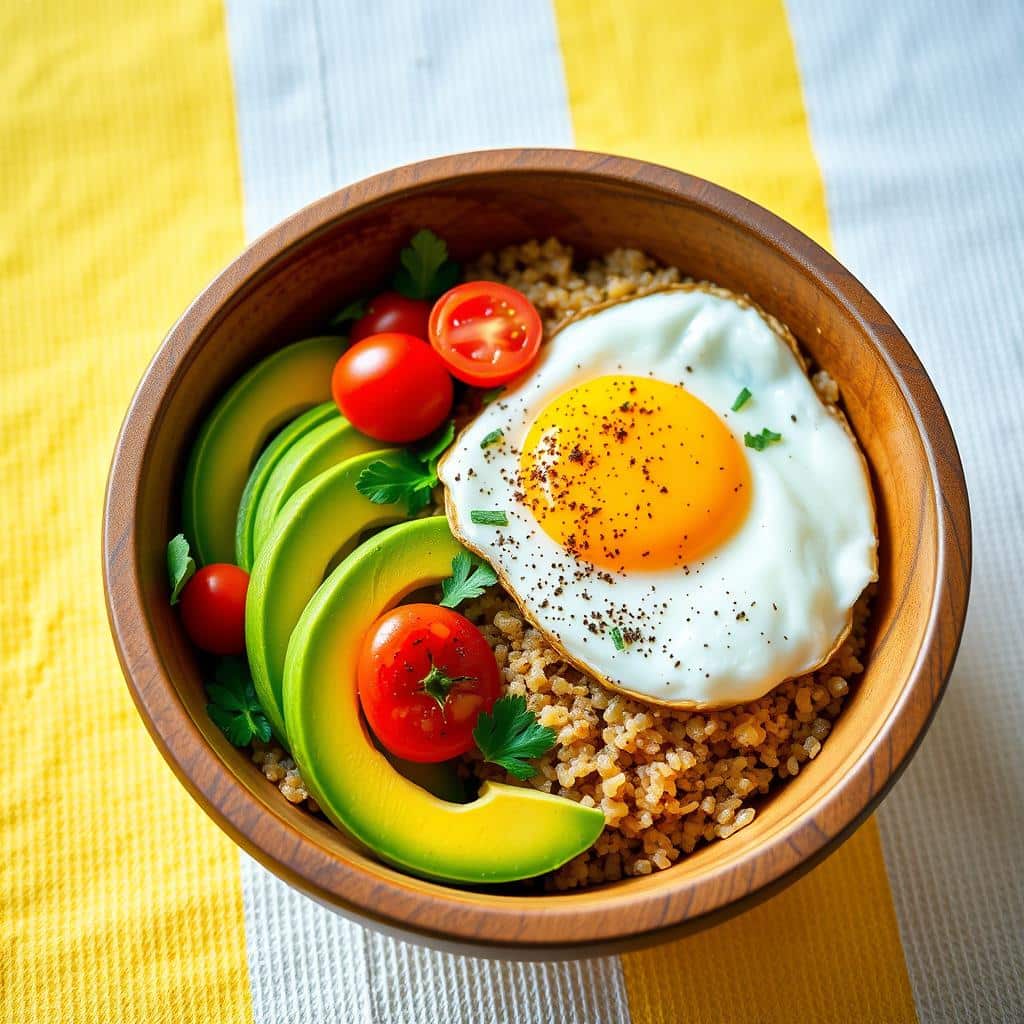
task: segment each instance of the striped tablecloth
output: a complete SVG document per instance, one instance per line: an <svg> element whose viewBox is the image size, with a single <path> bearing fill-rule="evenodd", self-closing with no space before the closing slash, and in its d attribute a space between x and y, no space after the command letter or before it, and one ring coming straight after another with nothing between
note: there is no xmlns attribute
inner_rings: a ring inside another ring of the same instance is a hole
<svg viewBox="0 0 1024 1024"><path fill-rule="evenodd" d="M1024 898L1021 867L1024 692L1021 634L1024 488L1024 8L1020 3L767 0L734 4L598 0L351 0L184 0L163 4L124 0L7 0L0 11L0 387L0 641L1 645L0 1004L6 1022L462 1022L989 1021L1024 1020ZM774 900L712 931L650 951L586 963L490 964L409 947L337 918L297 895L238 852L193 803L165 767L132 708L108 639L99 577L98 528L105 471L121 414L162 333L194 294L251 237L308 200L377 169L446 151L528 144L586 147L644 157L711 178L771 208L835 251L895 315L935 378L961 444L975 511L976 567L971 617L954 681L926 743L880 812L825 864Z"/></svg>

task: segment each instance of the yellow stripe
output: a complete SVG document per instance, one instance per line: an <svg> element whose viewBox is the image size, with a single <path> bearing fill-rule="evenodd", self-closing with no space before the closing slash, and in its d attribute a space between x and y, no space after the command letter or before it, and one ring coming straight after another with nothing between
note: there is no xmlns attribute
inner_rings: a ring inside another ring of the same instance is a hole
<svg viewBox="0 0 1024 1024"><path fill-rule="evenodd" d="M99 522L104 482L115 434L135 384L163 333L193 295L243 243L241 188L223 10L217 0L151 4L126 0L2 4L0 80L0 282L0 342L3 356L0 463L0 654L2 661L3 798L0 804L0 1018L21 1021L241 1021L251 1019L237 851L189 798L159 757L130 702L108 637L99 572Z"/></svg>
<svg viewBox="0 0 1024 1024"><path fill-rule="evenodd" d="M830 242L823 182L812 149L794 53L781 0L760 0L737 6L706 0L677 5L645 0L626 5L614 0L555 0L577 145L646 158L714 180L771 208L827 246ZM917 1020L875 822L871 820L831 859L784 893L746 915L697 936L622 959L634 1024L689 1021Z"/></svg>

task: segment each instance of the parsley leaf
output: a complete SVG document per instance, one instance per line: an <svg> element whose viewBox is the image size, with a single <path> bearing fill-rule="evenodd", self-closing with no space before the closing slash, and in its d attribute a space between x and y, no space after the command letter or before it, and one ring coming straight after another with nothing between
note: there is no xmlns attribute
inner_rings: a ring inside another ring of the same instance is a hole
<svg viewBox="0 0 1024 1024"><path fill-rule="evenodd" d="M465 600L478 597L484 592L485 588L497 583L497 575L489 565L474 560L467 551L462 551L452 561L453 575L442 581L442 599L439 603L442 607L455 608Z"/></svg>
<svg viewBox="0 0 1024 1024"><path fill-rule="evenodd" d="M480 442L480 448L485 449L491 445L499 442L503 440L503 431L500 429L495 429L487 434Z"/></svg>
<svg viewBox="0 0 1024 1024"><path fill-rule="evenodd" d="M437 476L433 469L424 465L418 457L409 451L402 451L397 454L394 462L375 461L362 470L356 483L357 491L375 504L393 504L405 499L409 516L414 516L429 503L432 490L437 483Z"/></svg>
<svg viewBox="0 0 1024 1024"><path fill-rule="evenodd" d="M362 470L356 484L357 490L375 504L393 504L405 499L409 516L414 516L429 504L431 493L438 483L436 468L439 458L453 442L455 434L454 420L450 420L419 448L397 452L397 464L383 461L375 461Z"/></svg>
<svg viewBox="0 0 1024 1024"><path fill-rule="evenodd" d="M446 424L433 434L415 450L415 454L428 468L433 469L441 457L454 440L455 434L455 423L454 419L449 419Z"/></svg>
<svg viewBox="0 0 1024 1024"><path fill-rule="evenodd" d="M174 605L178 603L181 592L196 570L196 564L190 552L190 548L187 540L183 534L178 534L169 543L167 547L167 561L168 573L171 585L170 604Z"/></svg>
<svg viewBox="0 0 1024 1024"><path fill-rule="evenodd" d="M505 385L501 385L484 391L481 395L481 403L484 408L500 398L501 394L505 391Z"/></svg>
<svg viewBox="0 0 1024 1024"><path fill-rule="evenodd" d="M407 298L419 300L436 298L456 284L459 276L459 266L448 258L447 244L429 229L422 229L413 236L407 247L403 249L399 257L401 265L394 278L393 287Z"/></svg>
<svg viewBox="0 0 1024 1024"><path fill-rule="evenodd" d="M239 658L223 658L218 661L215 673L216 682L207 685L206 691L209 702L206 709L209 716L234 746L245 747L255 738L267 743L271 737L271 727L260 704L252 681L244 661Z"/></svg>
<svg viewBox="0 0 1024 1024"><path fill-rule="evenodd" d="M752 392L747 387L743 387L739 393L731 406L731 411L739 411L749 400L752 396Z"/></svg>
<svg viewBox="0 0 1024 1024"><path fill-rule="evenodd" d="M770 443L779 442L782 438L782 434L771 431L768 427L764 427L759 434L752 434L748 432L744 434L744 443L748 447L758 451L763 451Z"/></svg>
<svg viewBox="0 0 1024 1024"><path fill-rule="evenodd" d="M490 713L484 712L479 715L473 737L485 760L498 765L521 780L527 780L537 773L528 760L542 755L554 745L557 735L553 729L540 725L535 716L528 708L526 700L522 695L508 695L496 701Z"/></svg>
<svg viewBox="0 0 1024 1024"><path fill-rule="evenodd" d="M349 323L360 319L366 314L368 307L368 301L364 298L359 298L351 302L332 317L328 322L329 327L337 329Z"/></svg>

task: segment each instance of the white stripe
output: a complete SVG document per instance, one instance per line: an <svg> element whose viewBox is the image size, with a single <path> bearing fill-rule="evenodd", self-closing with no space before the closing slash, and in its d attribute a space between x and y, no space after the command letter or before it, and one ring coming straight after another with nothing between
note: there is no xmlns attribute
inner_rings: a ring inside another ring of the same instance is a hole
<svg viewBox="0 0 1024 1024"><path fill-rule="evenodd" d="M880 811L884 848L917 1007L923 1021L1018 1020L1024 1004L1024 878L1019 847L1024 836L1024 743L1024 658L1020 627L1024 595L1024 415L1024 75L1024 8L1018 3L932 2L820 4L815 0L788 0L817 155L823 168L836 253L887 306L921 356L938 387L958 438L971 496L976 549L969 623L952 685L920 754Z"/></svg>
<svg viewBox="0 0 1024 1024"><path fill-rule="evenodd" d="M530 1024L556 1020L563 1024L629 1024L630 1019L623 971L618 957L563 963L523 963L480 960L443 953L398 941L366 929L309 901L242 853L241 866L248 966L255 1024L318 1024L337 1021L352 1024L475 1024L492 1021L507 1024Z"/></svg>
<svg viewBox="0 0 1024 1024"><path fill-rule="evenodd" d="M255 1024L270 1022L288 1024L292 1022L366 1024L377 1019L371 1016L368 961L368 934L364 928L321 908L280 881L243 853L241 863L247 956Z"/></svg>
<svg viewBox="0 0 1024 1024"><path fill-rule="evenodd" d="M243 166L246 230L251 237L322 193L377 170L446 151L513 145L572 145L572 134L554 18L548 0L507 0L482 6L470 0L435 5L410 1L337 5L314 1L228 0L228 20ZM241 864L249 972L256 1024L335 1021L407 1024L560 1021L570 1024L629 1024L623 969L616 957L584 964L517 964L474 960L414 947L363 929L301 897L243 854Z"/></svg>
<svg viewBox="0 0 1024 1024"><path fill-rule="evenodd" d="M319 195L376 171L442 153L503 146L572 145L572 130L553 10L548 0L447 0L442 4L403 0L374 0L368 3L332 3L328 0L227 0L228 24L234 75L244 183L246 232L252 237Z"/></svg>

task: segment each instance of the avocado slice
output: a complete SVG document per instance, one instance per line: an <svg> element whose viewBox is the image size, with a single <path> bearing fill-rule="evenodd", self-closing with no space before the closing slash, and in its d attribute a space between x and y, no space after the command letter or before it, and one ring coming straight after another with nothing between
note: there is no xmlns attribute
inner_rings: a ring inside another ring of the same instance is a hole
<svg viewBox="0 0 1024 1024"><path fill-rule="evenodd" d="M284 455L297 440L317 426L329 419L341 419L338 409L333 401L320 404L297 417L276 434L259 457L249 476L238 507L235 536L235 556L237 564L246 571L250 570L254 556L253 531L259 499L274 468Z"/></svg>
<svg viewBox="0 0 1024 1024"><path fill-rule="evenodd" d="M243 375L226 393L203 424L191 453L184 481L183 526L197 560L203 564L232 561L235 553L234 536L238 507L250 470L268 439L287 422L310 407L329 400L332 369L347 343L341 337L315 337L289 345L269 356Z"/></svg>
<svg viewBox="0 0 1024 1024"><path fill-rule="evenodd" d="M408 522L388 528L360 545L332 573L309 602L293 632L286 657L284 688L285 719L293 754L311 794L334 823L377 852L381 858L415 875L461 883L495 883L525 879L556 868L592 845L605 826L602 811L536 790L485 782L476 801L460 805L439 800L395 771L375 746L361 716L357 692L356 667L362 636L375 619L412 591L450 575L452 559L463 549L452 536L445 518L438 516Z"/></svg>
<svg viewBox="0 0 1024 1024"><path fill-rule="evenodd" d="M375 505L355 488L360 472L373 461L395 461L394 451L384 450L357 456L327 470L299 489L280 513L266 542L260 547L252 569L246 601L246 644L249 664L258 696L277 737L288 746L281 700L285 657L291 633L305 606L320 585L331 560L340 549L356 541L365 530L405 519L405 505Z"/></svg>
<svg viewBox="0 0 1024 1024"><path fill-rule="evenodd" d="M382 447L382 442L376 441L360 433L339 414L321 424L300 439L288 450L274 467L265 485L255 512L253 528L254 551L259 551L265 543L273 528L278 515L295 492L318 475L349 458Z"/></svg>

